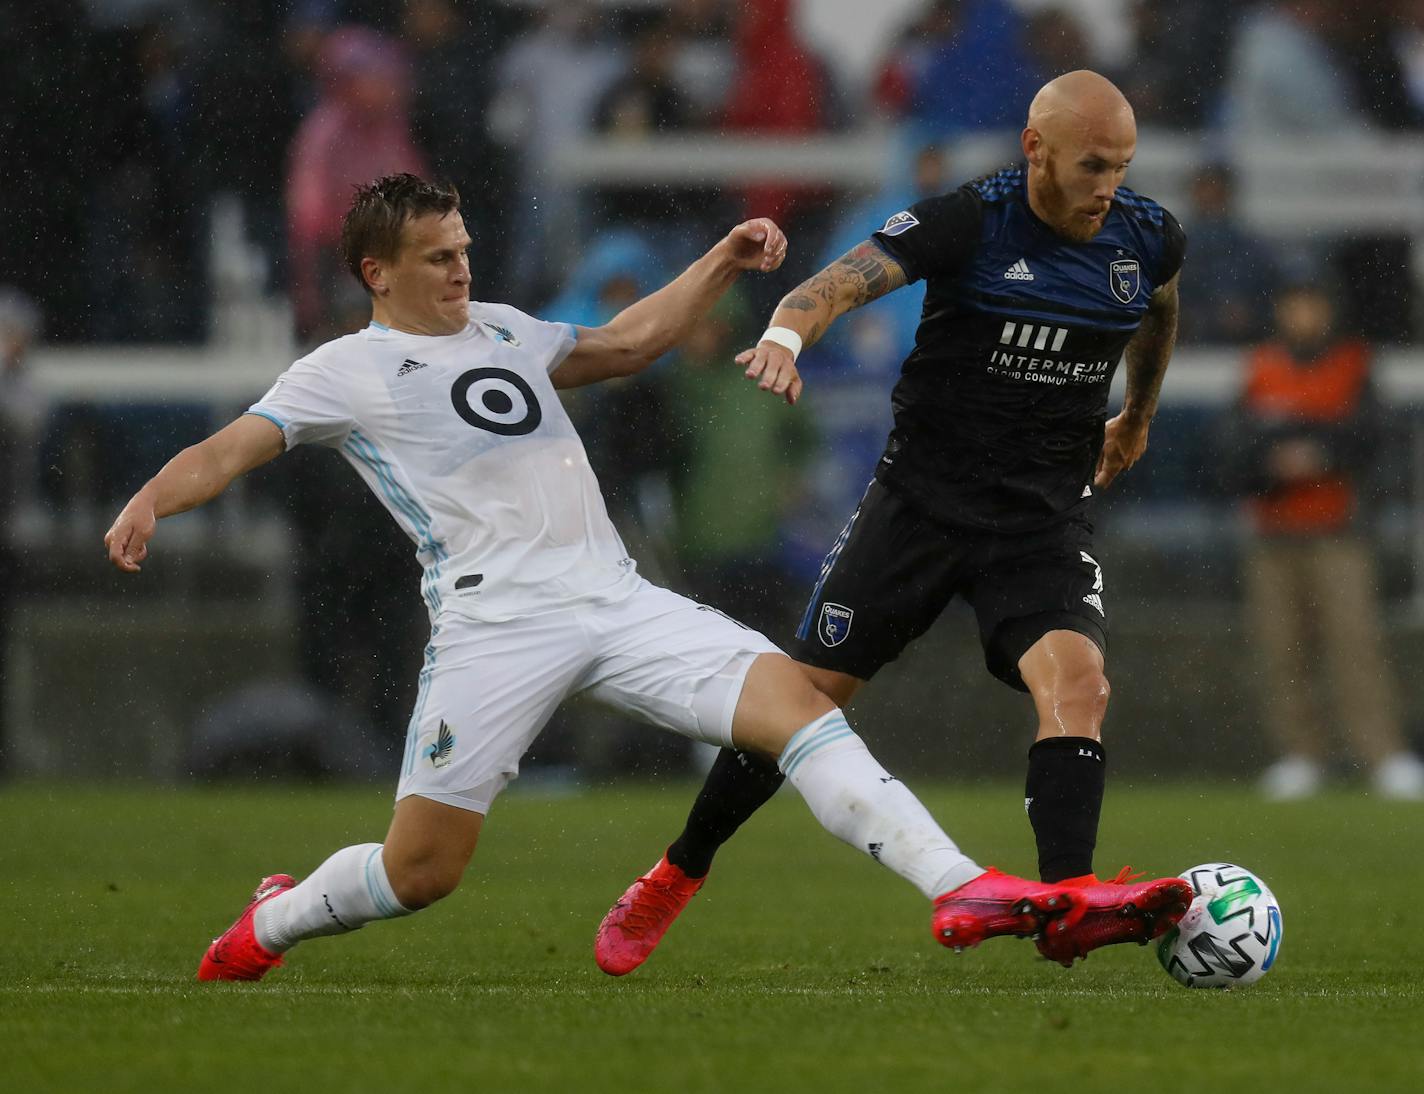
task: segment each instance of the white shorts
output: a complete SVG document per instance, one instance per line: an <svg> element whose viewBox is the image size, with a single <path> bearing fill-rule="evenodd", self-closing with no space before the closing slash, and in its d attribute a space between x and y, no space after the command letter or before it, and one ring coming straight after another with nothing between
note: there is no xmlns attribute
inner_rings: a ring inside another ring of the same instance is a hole
<svg viewBox="0 0 1424 1094"><path fill-rule="evenodd" d="M720 746L730 746L733 717L747 671L759 654L782 652L768 638L713 609L642 580L632 595L616 603L581 606L498 623L473 621L445 614L433 629L407 737L397 799L416 794L483 813L518 770L519 761L562 701L580 692L659 727Z"/></svg>

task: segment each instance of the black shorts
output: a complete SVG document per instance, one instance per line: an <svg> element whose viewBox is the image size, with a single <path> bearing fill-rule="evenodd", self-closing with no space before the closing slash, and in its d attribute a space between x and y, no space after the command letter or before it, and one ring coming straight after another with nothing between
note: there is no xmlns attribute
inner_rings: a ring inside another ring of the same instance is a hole
<svg viewBox="0 0 1424 1094"><path fill-rule="evenodd" d="M819 580L788 653L806 664L867 680L928 629L954 596L962 596L975 611L988 670L995 676L1018 690L1027 690L1016 666L1023 654L1047 632L1062 629L1084 634L1106 652L1107 627L1101 569L1092 554L1092 526L1081 518L1072 518L1041 531L1007 534L950 527L927 518L878 481L874 481L824 561Z"/></svg>

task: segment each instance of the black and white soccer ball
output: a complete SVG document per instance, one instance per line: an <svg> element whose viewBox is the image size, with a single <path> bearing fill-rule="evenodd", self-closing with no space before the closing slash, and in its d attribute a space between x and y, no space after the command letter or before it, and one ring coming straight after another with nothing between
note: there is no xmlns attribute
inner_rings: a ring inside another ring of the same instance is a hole
<svg viewBox="0 0 1424 1094"><path fill-rule="evenodd" d="M1182 920L1159 940L1157 954L1162 967L1181 984L1195 988L1228 988L1252 984L1270 970L1278 956L1283 927L1279 903L1264 882L1250 871L1230 863L1205 863L1180 875L1191 883L1196 896Z"/></svg>

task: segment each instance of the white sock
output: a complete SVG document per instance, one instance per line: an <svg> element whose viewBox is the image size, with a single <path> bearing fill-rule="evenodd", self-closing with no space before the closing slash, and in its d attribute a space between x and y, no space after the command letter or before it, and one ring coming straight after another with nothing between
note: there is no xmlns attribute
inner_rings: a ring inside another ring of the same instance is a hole
<svg viewBox="0 0 1424 1094"><path fill-rule="evenodd" d="M335 852L300 884L260 905L252 921L257 941L270 952L281 953L307 938L351 932L372 921L408 915L413 911L401 905L391 888L382 859L380 843L351 846Z"/></svg>
<svg viewBox="0 0 1424 1094"><path fill-rule="evenodd" d="M837 709L806 725L791 738L780 756L779 765L823 826L835 836L865 852L915 885L926 897L935 898L986 872L962 853L909 790L883 769Z"/></svg>

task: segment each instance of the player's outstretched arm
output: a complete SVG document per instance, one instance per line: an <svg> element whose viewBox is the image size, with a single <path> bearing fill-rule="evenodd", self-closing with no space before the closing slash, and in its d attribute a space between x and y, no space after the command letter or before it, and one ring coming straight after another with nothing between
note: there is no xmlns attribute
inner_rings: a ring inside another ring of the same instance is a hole
<svg viewBox="0 0 1424 1094"><path fill-rule="evenodd" d="M758 218L740 224L669 284L625 309L600 328L577 328L578 339L574 349L551 375L555 388L576 387L639 372L682 341L745 270L773 271L780 266L786 254L787 239L770 219Z"/></svg>
<svg viewBox="0 0 1424 1094"><path fill-rule="evenodd" d="M158 519L195 508L217 496L238 476L282 454L286 444L281 430L267 418L246 414L212 436L176 455L128 502L104 537L110 562L123 572L137 572L148 554L147 543L152 536Z"/></svg>
<svg viewBox="0 0 1424 1094"><path fill-rule="evenodd" d="M908 280L903 267L873 242L866 240L783 297L768 327L792 331L800 340L803 348L816 342L836 318L853 308L861 306L905 285ZM735 361L745 366L747 377L758 381L758 387L784 397L793 406L799 397L802 387L793 352L780 342L764 339L757 346L738 355Z"/></svg>
<svg viewBox="0 0 1424 1094"><path fill-rule="evenodd" d="M1154 293L1143 321L1126 348L1127 381L1123 409L1106 423L1104 443L1094 478L1094 486L1107 487L1121 473L1135 464L1145 451L1150 423L1155 414L1162 384L1175 343L1179 312L1178 275L1174 276Z"/></svg>

